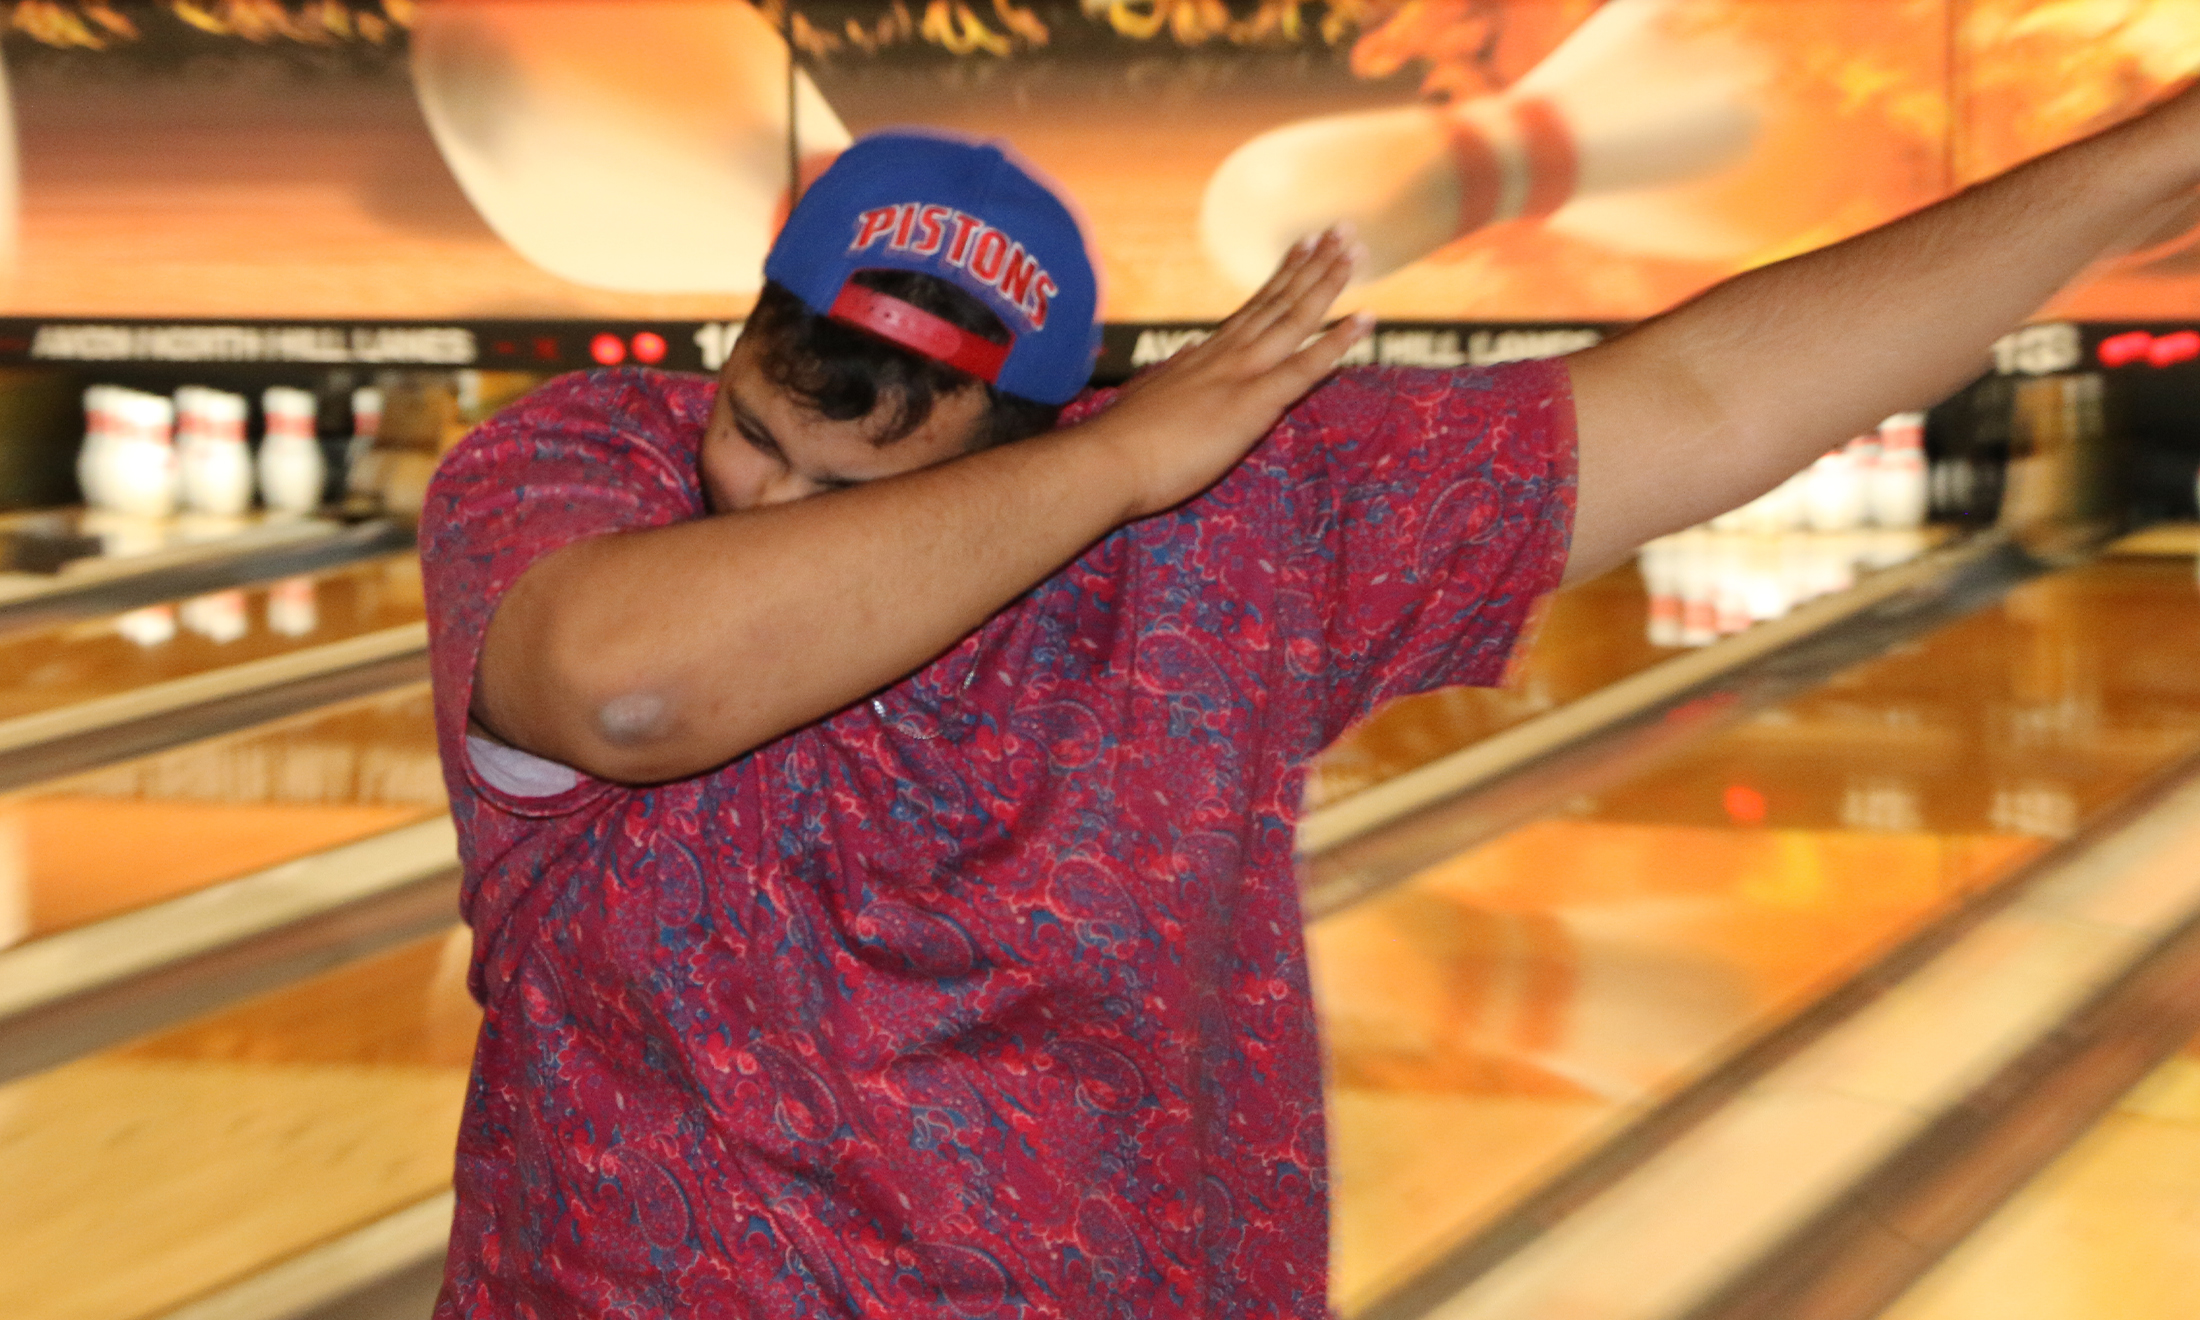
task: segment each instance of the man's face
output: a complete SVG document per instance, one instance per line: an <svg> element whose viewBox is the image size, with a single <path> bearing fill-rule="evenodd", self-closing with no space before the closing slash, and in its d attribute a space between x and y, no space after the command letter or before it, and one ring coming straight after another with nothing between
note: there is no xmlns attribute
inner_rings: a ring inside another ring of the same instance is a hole
<svg viewBox="0 0 2200 1320"><path fill-rule="evenodd" d="M988 407L985 392L975 386L937 398L931 413L915 431L882 446L871 441L892 414L885 406L867 417L844 421L827 420L770 382L759 366L756 346L745 338L738 343L720 374L720 387L703 443L701 466L706 498L713 513L753 510L924 468L962 454Z"/></svg>

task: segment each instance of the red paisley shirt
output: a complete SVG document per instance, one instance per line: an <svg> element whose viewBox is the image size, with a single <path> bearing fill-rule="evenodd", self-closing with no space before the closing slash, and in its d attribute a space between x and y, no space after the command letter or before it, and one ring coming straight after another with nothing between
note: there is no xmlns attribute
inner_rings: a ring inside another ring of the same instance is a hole
<svg viewBox="0 0 2200 1320"><path fill-rule="evenodd" d="M1291 858L1304 761L1383 699L1444 685L1495 682L1536 597L1556 585L1570 531L1574 451L1565 368L1538 362L1481 371L1348 370L1308 396L1229 476L1185 508L1117 530L908 680L698 778L641 789L570 775L523 796L468 756L464 721L479 643L500 596L538 556L579 539L702 516L696 452L715 388L708 379L629 369L553 381L484 425L445 460L430 491L423 540L441 748L465 867L464 911L477 936L471 987L486 1009L458 1146L458 1211L439 1317L1324 1317L1327 1185L1320 1069Z"/></svg>

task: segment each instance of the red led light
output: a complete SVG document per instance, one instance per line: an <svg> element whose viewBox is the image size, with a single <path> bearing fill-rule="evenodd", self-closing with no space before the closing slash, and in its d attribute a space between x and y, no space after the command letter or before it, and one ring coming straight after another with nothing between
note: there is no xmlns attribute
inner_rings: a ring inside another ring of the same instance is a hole
<svg viewBox="0 0 2200 1320"><path fill-rule="evenodd" d="M603 366L614 366L625 360L627 350L625 343L616 335L606 332L595 335L591 341L590 352L594 361Z"/></svg>
<svg viewBox="0 0 2200 1320"><path fill-rule="evenodd" d="M2120 367L2148 357L2154 342L2152 334L2142 330L2135 330L2107 338L2098 346L2097 355L2104 366Z"/></svg>
<svg viewBox="0 0 2200 1320"><path fill-rule="evenodd" d="M2167 367L2200 358L2200 332L2186 330L2159 337L2154 340L2147 354L2148 361L2156 367Z"/></svg>
<svg viewBox="0 0 2200 1320"><path fill-rule="evenodd" d="M663 361L667 351L667 343L663 337L654 332L644 331L636 334L631 341L633 357L637 362L653 365Z"/></svg>
<svg viewBox="0 0 2200 1320"><path fill-rule="evenodd" d="M1723 794L1723 806L1729 818L1738 824L1760 824L1766 819L1768 804L1763 793L1746 785L1735 784L1727 786Z"/></svg>
<svg viewBox="0 0 2200 1320"><path fill-rule="evenodd" d="M554 361L560 356L558 342L553 338L545 336L534 338L532 346L534 355L539 359L547 361Z"/></svg>

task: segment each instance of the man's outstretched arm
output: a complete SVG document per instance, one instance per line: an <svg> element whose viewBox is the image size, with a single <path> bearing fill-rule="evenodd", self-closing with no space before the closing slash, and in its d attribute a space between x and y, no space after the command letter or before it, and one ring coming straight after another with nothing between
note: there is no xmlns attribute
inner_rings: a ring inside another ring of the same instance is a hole
<svg viewBox="0 0 2200 1320"><path fill-rule="evenodd" d="M1214 337L1132 384L1114 407L1083 424L856 487L773 506L585 540L550 553L528 568L495 608L477 667L472 716L503 741L600 777L625 782L661 781L696 774L843 707L920 666L1116 526L1187 500L1227 471L1366 330L1357 318L1320 331L1322 316L1350 276L1356 252L1344 235L1303 246Z"/></svg>
<svg viewBox="0 0 2200 1320"><path fill-rule="evenodd" d="M1989 347L2097 257L2200 182L2200 85L2136 119L2045 156L1902 219L1829 247L1736 277L1619 338L1571 357L1579 431L1580 479L1569 581L1599 574L1648 539L1700 522L1769 489L1820 453L1894 412L1929 407L1982 370Z"/></svg>

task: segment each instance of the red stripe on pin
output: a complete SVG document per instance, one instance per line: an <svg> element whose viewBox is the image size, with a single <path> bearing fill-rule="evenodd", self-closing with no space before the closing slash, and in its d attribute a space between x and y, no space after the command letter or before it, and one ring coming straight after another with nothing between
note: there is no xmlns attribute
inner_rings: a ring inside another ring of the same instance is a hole
<svg viewBox="0 0 2200 1320"><path fill-rule="evenodd" d="M828 314L833 319L865 331L938 362L963 371L990 384L995 382L1012 346L990 342L906 302L852 283L844 284Z"/></svg>
<svg viewBox="0 0 2200 1320"><path fill-rule="evenodd" d="M1477 125L1457 115L1446 115L1448 133L1460 195L1457 234L1464 235L1484 227L1495 218L1503 186L1503 169L1497 154Z"/></svg>
<svg viewBox="0 0 2200 1320"><path fill-rule="evenodd" d="M1538 97L1528 97L1512 102L1513 117L1520 131L1527 165L1528 191L1521 213L1524 218L1542 217L1553 213L1571 199L1578 180L1578 160L1570 134L1562 117L1548 100Z"/></svg>

